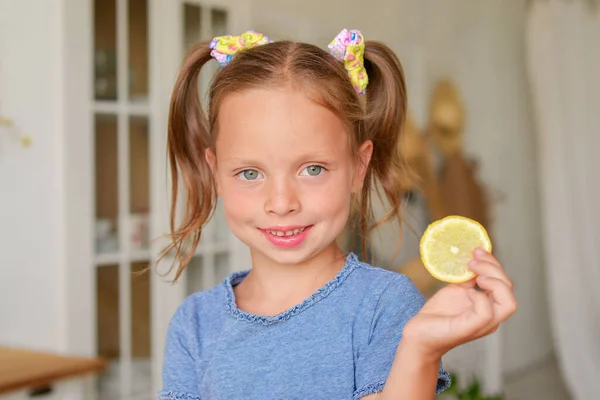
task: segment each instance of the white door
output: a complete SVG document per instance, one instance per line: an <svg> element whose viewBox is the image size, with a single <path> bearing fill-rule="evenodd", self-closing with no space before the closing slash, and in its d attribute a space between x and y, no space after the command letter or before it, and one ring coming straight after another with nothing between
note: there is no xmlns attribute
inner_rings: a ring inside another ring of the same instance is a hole
<svg viewBox="0 0 600 400"><path fill-rule="evenodd" d="M151 15L148 0L88 0L92 15L91 56L92 93L89 99L92 122L90 140L93 151L93 171L90 178L93 183L92 210L94 221L92 280L95 291L94 346L97 354L108 359L109 369L97 378L96 391L99 399L119 399L150 398L151 360L151 289L149 274L135 275L152 261L153 257L150 241L151 213L155 212L150 190L156 184L151 174L153 164L161 161L154 158L151 149L156 126L153 107L154 89L150 76L153 67L150 63L150 45Z"/></svg>
<svg viewBox="0 0 600 400"><path fill-rule="evenodd" d="M165 241L155 240L168 232L169 186L165 149L166 125L170 93L185 50L192 41L239 30L244 23L238 18L249 15L237 5L234 9L228 2L211 2L168 0L71 0L67 9L68 48L70 97L67 102L69 117L67 129L72 145L68 147L68 179L80 193L68 199L74 208L69 215L69 277L68 330L69 348L79 354L97 354L109 360L109 369L97 378L93 395L100 399L151 399L161 384L160 374L166 329L176 307L192 292L212 287L231 271L249 267L248 251L228 231L220 208L215 219L208 227L201 244L188 270L174 286L156 272L134 274L154 261ZM203 78L203 88L207 85L208 73Z"/></svg>

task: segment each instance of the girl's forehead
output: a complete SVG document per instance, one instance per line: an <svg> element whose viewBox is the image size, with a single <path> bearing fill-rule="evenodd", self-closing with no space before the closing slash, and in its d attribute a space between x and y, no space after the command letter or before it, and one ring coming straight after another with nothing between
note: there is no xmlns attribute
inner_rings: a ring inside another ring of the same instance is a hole
<svg viewBox="0 0 600 400"><path fill-rule="evenodd" d="M219 112L217 147L217 152L226 151L248 152L285 151L292 153L300 153L310 151L339 151L349 139L342 120L330 110L314 102L301 92L288 89L253 89L227 96L222 103Z"/></svg>

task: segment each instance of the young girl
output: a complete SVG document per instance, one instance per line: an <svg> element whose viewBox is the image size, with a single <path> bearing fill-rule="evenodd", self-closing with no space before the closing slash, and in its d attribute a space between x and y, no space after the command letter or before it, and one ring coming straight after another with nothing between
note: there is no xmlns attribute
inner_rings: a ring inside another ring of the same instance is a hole
<svg viewBox="0 0 600 400"><path fill-rule="evenodd" d="M180 275L199 241L202 230L220 196L231 231L251 249L252 269L230 275L221 285L188 297L171 320L166 344L161 399L181 400L290 399L430 399L449 386L449 376L441 364L441 357L453 347L491 333L517 309L511 282L494 256L478 249L470 266L479 276L472 282L446 286L427 302L406 276L368 265L353 254L344 254L336 241L349 220L356 220L363 238L371 224L371 188L377 182L391 206L388 216L399 220L405 173L395 147L404 121L407 101L402 69L392 50L379 42L365 42L360 32L343 30L326 51L312 45L286 41L274 42L252 30L240 36L226 36L198 46L185 61L173 92L169 123L168 144L174 184L171 219L173 243L165 251L174 250L180 263L176 276ZM208 116L202 111L197 92L198 73L214 57L221 65L210 88ZM180 182L185 185L187 199L182 224L175 230L176 196Z"/></svg>

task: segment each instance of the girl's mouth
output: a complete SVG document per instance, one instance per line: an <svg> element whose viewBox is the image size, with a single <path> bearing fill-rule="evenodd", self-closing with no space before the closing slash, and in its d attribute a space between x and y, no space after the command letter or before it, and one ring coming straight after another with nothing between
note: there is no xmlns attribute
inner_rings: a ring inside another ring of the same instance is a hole
<svg viewBox="0 0 600 400"><path fill-rule="evenodd" d="M275 236L282 237L287 237L296 235L302 232L307 228L304 227L302 228L297 228L292 230L284 231L286 232L279 230L267 230L267 232Z"/></svg>
<svg viewBox="0 0 600 400"><path fill-rule="evenodd" d="M269 241L277 247L288 248L296 247L303 243L313 225L307 226L272 227L260 230Z"/></svg>

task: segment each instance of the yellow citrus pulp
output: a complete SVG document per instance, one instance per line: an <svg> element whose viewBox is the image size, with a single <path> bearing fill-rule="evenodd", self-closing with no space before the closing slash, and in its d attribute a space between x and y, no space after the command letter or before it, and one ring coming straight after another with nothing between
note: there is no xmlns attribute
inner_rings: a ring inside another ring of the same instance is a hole
<svg viewBox="0 0 600 400"><path fill-rule="evenodd" d="M421 239L420 246L421 259L425 267L432 276L438 280L450 283L458 283L468 281L476 276L468 267L468 263L473 259L473 252L478 246L491 253L492 243L484 227L478 222L462 216L449 216L429 224Z"/></svg>

